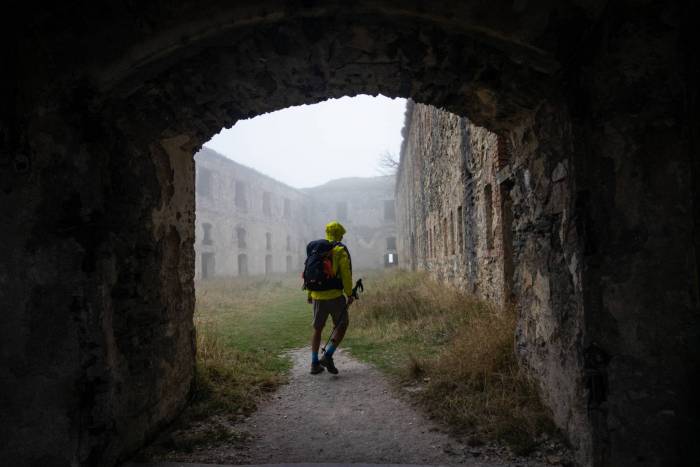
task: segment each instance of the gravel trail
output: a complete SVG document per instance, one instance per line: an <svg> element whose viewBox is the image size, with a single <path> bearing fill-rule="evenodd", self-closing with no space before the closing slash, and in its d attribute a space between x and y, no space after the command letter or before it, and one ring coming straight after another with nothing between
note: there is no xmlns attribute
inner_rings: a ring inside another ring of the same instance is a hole
<svg viewBox="0 0 700 467"><path fill-rule="evenodd" d="M446 434L406 402L396 397L385 376L376 369L353 358L340 349L334 358L339 371L338 376L326 372L316 375L309 375L309 349L300 349L290 352L294 364L288 384L279 389L275 395L239 427L252 435L246 462L253 464L298 463L428 464L435 465L465 464L473 466L541 465L521 462L514 464L496 460L487 460L480 452L475 459L468 448Z"/></svg>
<svg viewBox="0 0 700 467"><path fill-rule="evenodd" d="M326 372L316 375L309 374L310 357L308 348L288 352L293 361L289 381L267 400L260 404L259 409L247 419L229 425L230 429L240 434L240 441L197 450L190 454L174 454L167 457L176 462L126 464L135 467L173 467L201 465L187 462L201 462L209 465L254 464L365 464L456 465L500 467L540 467L559 463L551 462L547 464L530 459L506 459L503 449L496 447L470 448L439 429L436 425L398 396L383 374L372 366L358 361L341 349L335 354L335 361L340 373L336 376Z"/></svg>

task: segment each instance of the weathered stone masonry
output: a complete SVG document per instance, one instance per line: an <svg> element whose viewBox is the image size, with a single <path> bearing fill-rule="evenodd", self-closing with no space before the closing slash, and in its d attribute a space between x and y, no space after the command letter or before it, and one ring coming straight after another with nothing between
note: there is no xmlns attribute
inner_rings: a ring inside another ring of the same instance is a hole
<svg viewBox="0 0 700 467"><path fill-rule="evenodd" d="M197 184L196 204L197 208L195 251L196 255L195 278L200 279L294 272L302 273L308 241L325 237L325 225L332 220L339 220L348 229L343 241L351 252L354 272L396 265L396 230L393 186L395 179L391 176L337 179L320 186L298 190L233 161L205 147L196 154Z"/></svg>
<svg viewBox="0 0 700 467"><path fill-rule="evenodd" d="M557 423L568 435L577 450L584 451L590 442L583 371L580 365L583 344L580 340L582 318L580 284L576 284L576 243L565 247L566 214L568 195L567 161L559 161L550 172L529 152L461 117L432 107L409 102L397 186L401 256L414 258L409 267L428 270L438 279L450 282L467 291L499 305L514 303L518 306L518 352L540 382L546 401L553 411Z"/></svg>
<svg viewBox="0 0 700 467"><path fill-rule="evenodd" d="M451 282L485 299L503 304L509 296L502 259L504 255L500 187L497 181L498 168L497 164L498 144L496 135L472 124L466 119L434 108L409 101L407 105L406 120L396 192L399 228L399 253L405 260L402 264L403 268L429 270L436 278Z"/></svg>
<svg viewBox="0 0 700 467"><path fill-rule="evenodd" d="M201 279L280 273L299 271L303 268L305 246L312 234L311 225L310 199L306 194L205 148L198 152L195 158L197 165L197 213L195 250L197 258L194 278Z"/></svg>
<svg viewBox="0 0 700 467"><path fill-rule="evenodd" d="M0 336L1 459L10 465L115 465L171 420L186 402L194 372L192 312L194 306L195 176L193 154L220 129L242 119L281 108L359 93L407 97L460 115L506 139L511 151L513 222L514 291L521 310L518 339L524 358L541 377L542 388L577 446L581 465L696 465L700 353L698 135L698 53L697 2L625 1L606 2L418 1L194 1L133 3L121 1L50 3L28 0L7 11L0 49L0 259L0 298L3 314Z"/></svg>

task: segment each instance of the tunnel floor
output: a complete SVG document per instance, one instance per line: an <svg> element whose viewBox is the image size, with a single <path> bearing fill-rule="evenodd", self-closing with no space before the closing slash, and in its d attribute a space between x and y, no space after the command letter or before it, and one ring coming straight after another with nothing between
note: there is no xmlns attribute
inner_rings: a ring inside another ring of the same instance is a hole
<svg viewBox="0 0 700 467"><path fill-rule="evenodd" d="M309 374L309 349L298 349L290 352L294 365L291 371L289 383L280 388L258 411L234 428L246 434L247 442L241 445L217 447L207 452L199 452L188 460L207 464L172 463L127 464L131 467L163 467L215 465L312 465L347 465L417 465L524 466L562 465L566 460L557 456L540 454L541 459L513 457L497 446L470 447L446 432L409 404L377 369L353 358L346 352L339 350L335 360L340 373L334 376L326 372L313 376ZM402 388L407 393L413 388Z"/></svg>

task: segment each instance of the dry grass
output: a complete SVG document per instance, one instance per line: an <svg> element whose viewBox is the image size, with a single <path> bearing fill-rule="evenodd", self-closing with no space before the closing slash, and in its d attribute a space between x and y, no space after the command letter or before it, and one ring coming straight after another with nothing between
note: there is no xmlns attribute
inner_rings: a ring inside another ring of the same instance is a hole
<svg viewBox="0 0 700 467"><path fill-rule="evenodd" d="M150 446L137 456L135 460L148 461L170 460L175 461L190 461L197 458L197 453L221 445L234 445L245 441L246 436L235 429L235 421L252 413L263 398L286 380L291 363L284 351L301 345L308 340L310 317L304 294L300 290L298 277L279 276L271 278L253 278L241 280L222 279L198 283L196 308L194 319L197 335L196 379L191 402L177 421Z"/></svg>
<svg viewBox="0 0 700 467"><path fill-rule="evenodd" d="M430 414L470 439L475 444L491 441L505 441L517 454L524 454L533 448L539 435L543 433L553 434L554 428L548 412L540 401L536 387L519 366L514 353L515 314L512 310L495 309L452 288L434 282L422 274L397 272L367 282L372 287L351 313L353 338L348 339L353 352L393 372L403 384L417 385L419 390L413 392L415 398Z"/></svg>

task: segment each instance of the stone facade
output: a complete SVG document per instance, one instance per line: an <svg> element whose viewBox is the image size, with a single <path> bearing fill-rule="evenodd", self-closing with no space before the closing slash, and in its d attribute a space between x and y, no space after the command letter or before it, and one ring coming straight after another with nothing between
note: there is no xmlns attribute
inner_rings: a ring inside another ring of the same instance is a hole
<svg viewBox="0 0 700 467"><path fill-rule="evenodd" d="M399 230L399 255L412 258L404 267L427 270L435 277L501 306L515 304L519 313L517 348L524 363L540 383L544 398L552 410L556 422L567 434L578 451L585 451L589 442L591 404L586 405L586 381L583 375L584 346L580 339L581 327L582 291L578 273L577 245L567 233L570 183L565 159L547 167L536 157L532 146L524 147L475 125L467 119L432 107L408 102L397 186ZM554 150L561 154L560 148L548 148L546 144L560 144L559 140L541 142L540 150Z"/></svg>
<svg viewBox="0 0 700 467"><path fill-rule="evenodd" d="M410 101L407 103L406 122L396 189L398 228L400 233L398 244L400 257L405 258L402 268L427 270L437 279L449 282L484 299L504 305L510 295L510 281L506 279L504 257L512 257L512 252L504 247L501 187L497 181L499 145L496 135L471 123L465 118Z"/></svg>
<svg viewBox="0 0 700 467"><path fill-rule="evenodd" d="M395 266L399 260L396 243L397 235L394 196L394 188L395 180L393 176L382 176L366 178L348 178L331 181L321 186L304 190L310 196L312 203L310 207L313 230L316 237L322 237L325 224L330 220L339 220L346 228L347 232L343 241L351 252L354 271L358 271Z"/></svg>
<svg viewBox="0 0 700 467"><path fill-rule="evenodd" d="M0 213L0 298L4 315L0 331L0 399L3 405L0 457L8 465L116 465L171 421L186 403L194 377L195 152L222 128L261 113L346 95L367 94L410 98L463 116L505 138L511 150L513 221L514 292L520 305L519 351L540 377L541 386L578 449L578 464L601 466L700 465L700 451L693 448L699 430L700 353L700 103L698 2L618 1L511 2L506 0L417 2L386 0L271 1L83 2L78 5L27 0L7 11L0 56Z"/></svg>
<svg viewBox="0 0 700 467"><path fill-rule="evenodd" d="M305 248L310 240L324 237L325 225L332 220L339 220L348 231L343 240L350 250L355 271L380 268L396 264L396 231L393 194L394 177L347 178L335 180L318 187L300 190L291 187L205 148L195 155L197 182L195 244L196 263L195 278L200 279L281 273L301 273L306 255Z"/></svg>
<svg viewBox="0 0 700 467"><path fill-rule="evenodd" d="M305 246L311 236L310 223L310 198L304 193L205 148L195 155L197 176L195 250L196 254L195 279L205 279L217 276L226 277L295 272L302 270L305 257Z"/></svg>

